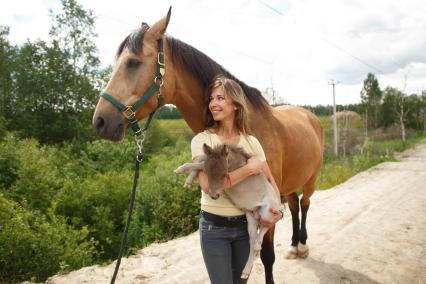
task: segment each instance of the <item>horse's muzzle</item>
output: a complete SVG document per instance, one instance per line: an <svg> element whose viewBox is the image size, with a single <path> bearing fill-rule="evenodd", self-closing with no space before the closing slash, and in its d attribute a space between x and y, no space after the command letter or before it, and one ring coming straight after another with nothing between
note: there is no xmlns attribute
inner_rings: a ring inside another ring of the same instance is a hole
<svg viewBox="0 0 426 284"><path fill-rule="evenodd" d="M95 129L98 136L104 139L115 141L119 141L123 139L125 130L124 121L121 115L109 116L111 115L102 115L95 112L92 123Z"/></svg>

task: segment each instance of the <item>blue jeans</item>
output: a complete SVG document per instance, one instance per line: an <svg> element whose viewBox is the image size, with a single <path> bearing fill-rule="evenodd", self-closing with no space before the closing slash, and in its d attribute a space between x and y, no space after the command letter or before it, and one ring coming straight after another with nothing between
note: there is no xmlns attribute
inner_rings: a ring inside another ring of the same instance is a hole
<svg viewBox="0 0 426 284"><path fill-rule="evenodd" d="M213 222L206 220L201 215L199 223L201 248L205 264L212 284L243 284L247 283L247 279L241 279L241 274L248 259L250 247L249 246L249 237L246 224L236 227L224 227L216 226Z"/></svg>

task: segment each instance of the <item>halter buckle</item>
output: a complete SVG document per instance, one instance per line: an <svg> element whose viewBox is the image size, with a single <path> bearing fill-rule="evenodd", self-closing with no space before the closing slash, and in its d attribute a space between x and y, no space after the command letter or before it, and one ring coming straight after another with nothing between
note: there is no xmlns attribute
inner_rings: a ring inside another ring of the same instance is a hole
<svg viewBox="0 0 426 284"><path fill-rule="evenodd" d="M132 106L127 106L125 110L122 112L125 117L126 117L129 121L130 119L135 117L135 113L132 108Z"/></svg>
<svg viewBox="0 0 426 284"><path fill-rule="evenodd" d="M157 62L160 66L164 67L165 66L164 59L164 52L160 51L157 53ZM161 54L161 58L163 59L163 62L161 62L160 57Z"/></svg>

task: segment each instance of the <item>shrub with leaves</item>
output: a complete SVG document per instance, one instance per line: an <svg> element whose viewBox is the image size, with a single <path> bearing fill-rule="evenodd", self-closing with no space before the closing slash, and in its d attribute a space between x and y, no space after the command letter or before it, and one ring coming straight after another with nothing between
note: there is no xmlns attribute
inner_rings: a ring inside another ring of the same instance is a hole
<svg viewBox="0 0 426 284"><path fill-rule="evenodd" d="M66 271L73 270L91 264L97 256L95 248L95 242L88 238L88 232L87 227L83 227L79 230L76 230L72 227L66 224L64 218L58 217L51 212L45 215L27 210L17 203L6 199L0 193L0 282L16 282L31 279L34 281L42 281L53 274L61 270Z"/></svg>

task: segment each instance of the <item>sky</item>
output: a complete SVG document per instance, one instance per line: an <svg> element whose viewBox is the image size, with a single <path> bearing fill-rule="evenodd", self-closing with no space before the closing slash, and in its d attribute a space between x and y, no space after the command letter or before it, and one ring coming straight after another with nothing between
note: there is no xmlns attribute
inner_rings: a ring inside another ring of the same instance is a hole
<svg viewBox="0 0 426 284"><path fill-rule="evenodd" d="M151 25L167 14L168 9L172 5L172 15L166 33L187 43L203 52L220 64L242 81L262 91L269 87L275 89L281 102L299 105L333 104L333 93L330 80L337 82L335 92L337 104L359 103L363 81L369 72L375 73L381 88L392 86L411 94L426 90L426 1L422 0L362 0L321 0L291 0L287 1L269 0L217 0L213 1L197 0L122 0L118 1L76 0L85 9L91 9L96 17L95 28L98 36L95 40L102 66L114 65L114 57L119 44L131 32L145 22ZM61 13L61 2L57 0L0 0L0 25L10 27L9 41L19 45L26 41L38 39L48 40L48 32L52 22L48 12Z"/></svg>

